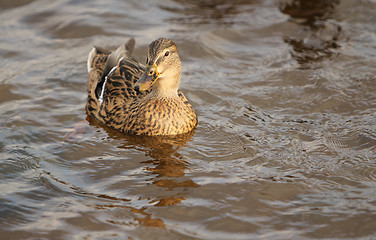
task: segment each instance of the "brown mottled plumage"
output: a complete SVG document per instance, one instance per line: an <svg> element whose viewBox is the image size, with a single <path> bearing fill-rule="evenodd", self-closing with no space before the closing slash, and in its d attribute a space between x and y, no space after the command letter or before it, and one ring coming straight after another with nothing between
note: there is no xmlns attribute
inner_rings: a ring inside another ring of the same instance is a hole
<svg viewBox="0 0 376 240"><path fill-rule="evenodd" d="M191 105L182 93L178 90L181 74L181 63L175 43L170 39L161 38L152 42L149 46L146 68L131 56L135 43L134 39L129 40L127 44L120 47L113 52L94 47L88 58L88 96L86 108L87 114L94 117L102 123L119 131L136 135L175 135L190 132L197 124L197 116Z"/></svg>

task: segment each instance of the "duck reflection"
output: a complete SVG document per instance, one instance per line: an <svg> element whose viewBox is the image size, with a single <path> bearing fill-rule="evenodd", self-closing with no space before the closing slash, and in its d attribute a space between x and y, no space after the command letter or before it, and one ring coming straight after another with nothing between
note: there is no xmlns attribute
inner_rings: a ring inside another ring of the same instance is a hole
<svg viewBox="0 0 376 240"><path fill-rule="evenodd" d="M198 185L191 180L187 180L182 182L178 181L181 177L185 176L185 172L187 168L188 163L183 160L181 155L176 151L187 143L193 135L194 131L184 134L173 136L155 136L151 137L143 136L125 136L127 141L137 145L144 151L146 156L150 156L151 160L144 161L141 163L152 165L154 167L147 167L144 169L155 175L153 183L158 186L166 188L170 190L179 187L197 187ZM125 143L124 148L129 147Z"/></svg>
<svg viewBox="0 0 376 240"><path fill-rule="evenodd" d="M110 137L116 139L124 140L124 143L118 147L127 149L131 146L146 153L144 154L150 157L150 159L140 163L147 165L143 169L150 173L151 183L157 186L166 189L163 196L155 196L148 202L156 207L161 207L177 205L178 204L185 200L184 195L187 189L200 186L191 179L185 179L185 173L187 169L188 163L184 161L182 156L178 153L178 149L186 144L194 134L194 130L188 133L174 136L136 136L123 134L108 128L105 128ZM151 218L153 216L145 211L148 210L144 207L140 209L132 209L133 212L143 215L143 218L135 218L139 223L147 226L164 227L163 220ZM184 176L185 181L181 181Z"/></svg>
<svg viewBox="0 0 376 240"><path fill-rule="evenodd" d="M281 1L279 9L283 13L290 16L289 21L299 26L294 32L289 32L284 37L284 41L292 46L292 57L297 60L300 64L305 64L314 61L319 61L326 58L330 58L335 53L333 50L339 47L339 41L342 31L341 27L333 20L336 6L339 4L339 0L290 0L286 1Z"/></svg>
<svg viewBox="0 0 376 240"><path fill-rule="evenodd" d="M140 162L150 179L145 179L160 189L164 189L167 191L158 191L158 195L150 197L146 197L148 193L145 189L145 195L140 196L139 200L143 201L146 199L147 203L138 208L132 206L132 199L115 197L107 194L98 194L86 191L69 183L63 181L47 173L51 179L67 186L77 194L95 198L101 202L95 204L95 208L99 210L114 211L121 213L123 209L127 216L131 212L135 214L133 220L142 225L163 228L165 227L164 221L158 218L154 218L151 213L148 213L150 206L157 207L161 207L177 205L185 200L184 195L188 193L188 189L200 186L185 175L189 164L183 158L177 150L188 143L194 134L194 130L188 133L174 136L136 136L124 134L109 128L101 124L91 117L86 117L86 123L80 123L68 137L63 142L73 142L77 143L79 139L76 135L84 131L84 128L90 125L99 127L105 130L110 138L118 140L122 143L118 148L129 149L136 149L145 153L150 159ZM128 221L107 219L106 222L117 225L133 225ZM118 187L123 188L123 186L120 182Z"/></svg>

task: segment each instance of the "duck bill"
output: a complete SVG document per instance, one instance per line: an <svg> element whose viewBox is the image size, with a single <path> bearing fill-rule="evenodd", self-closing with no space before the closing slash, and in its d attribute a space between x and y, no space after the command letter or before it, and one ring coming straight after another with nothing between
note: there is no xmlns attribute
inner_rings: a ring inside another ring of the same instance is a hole
<svg viewBox="0 0 376 240"><path fill-rule="evenodd" d="M138 91L145 91L151 88L151 87L159 77L159 71L158 73L156 64L152 64L154 65L147 66L147 67L144 73L139 80L135 83L134 88L135 89Z"/></svg>

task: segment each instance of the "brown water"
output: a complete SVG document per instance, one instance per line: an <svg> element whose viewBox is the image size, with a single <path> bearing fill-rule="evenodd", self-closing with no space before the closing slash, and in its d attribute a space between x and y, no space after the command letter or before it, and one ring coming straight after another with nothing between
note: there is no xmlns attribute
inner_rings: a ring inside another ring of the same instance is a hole
<svg viewBox="0 0 376 240"><path fill-rule="evenodd" d="M317 239L376 239L376 2L351 0L279 1L252 0L172 1L123 1L3 0L0 4L0 138L0 239ZM125 136L85 121L86 83L87 79L86 58L93 45L114 48L132 37L136 38L136 57L144 63L148 43L161 36L173 39L178 45L183 64L181 88L198 113L199 124L194 134L183 139L154 139ZM78 125L83 131L69 136Z"/></svg>

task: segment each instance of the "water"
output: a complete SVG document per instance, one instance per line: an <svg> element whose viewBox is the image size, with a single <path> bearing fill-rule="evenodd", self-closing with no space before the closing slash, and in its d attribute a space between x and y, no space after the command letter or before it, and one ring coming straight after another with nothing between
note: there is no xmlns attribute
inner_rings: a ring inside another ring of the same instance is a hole
<svg viewBox="0 0 376 240"><path fill-rule="evenodd" d="M376 67L376 1L335 0L331 1L230 1L114 1L70 1L20 0L0 2L0 57L1 61L0 94L0 239L317 239L376 239ZM176 139L154 139L125 136L85 120L86 82L86 59L93 45L113 48L127 41L131 36L136 38L135 57L144 63L148 44L158 37L169 37L177 43L183 65L181 88L196 110L200 123L192 135Z"/></svg>

